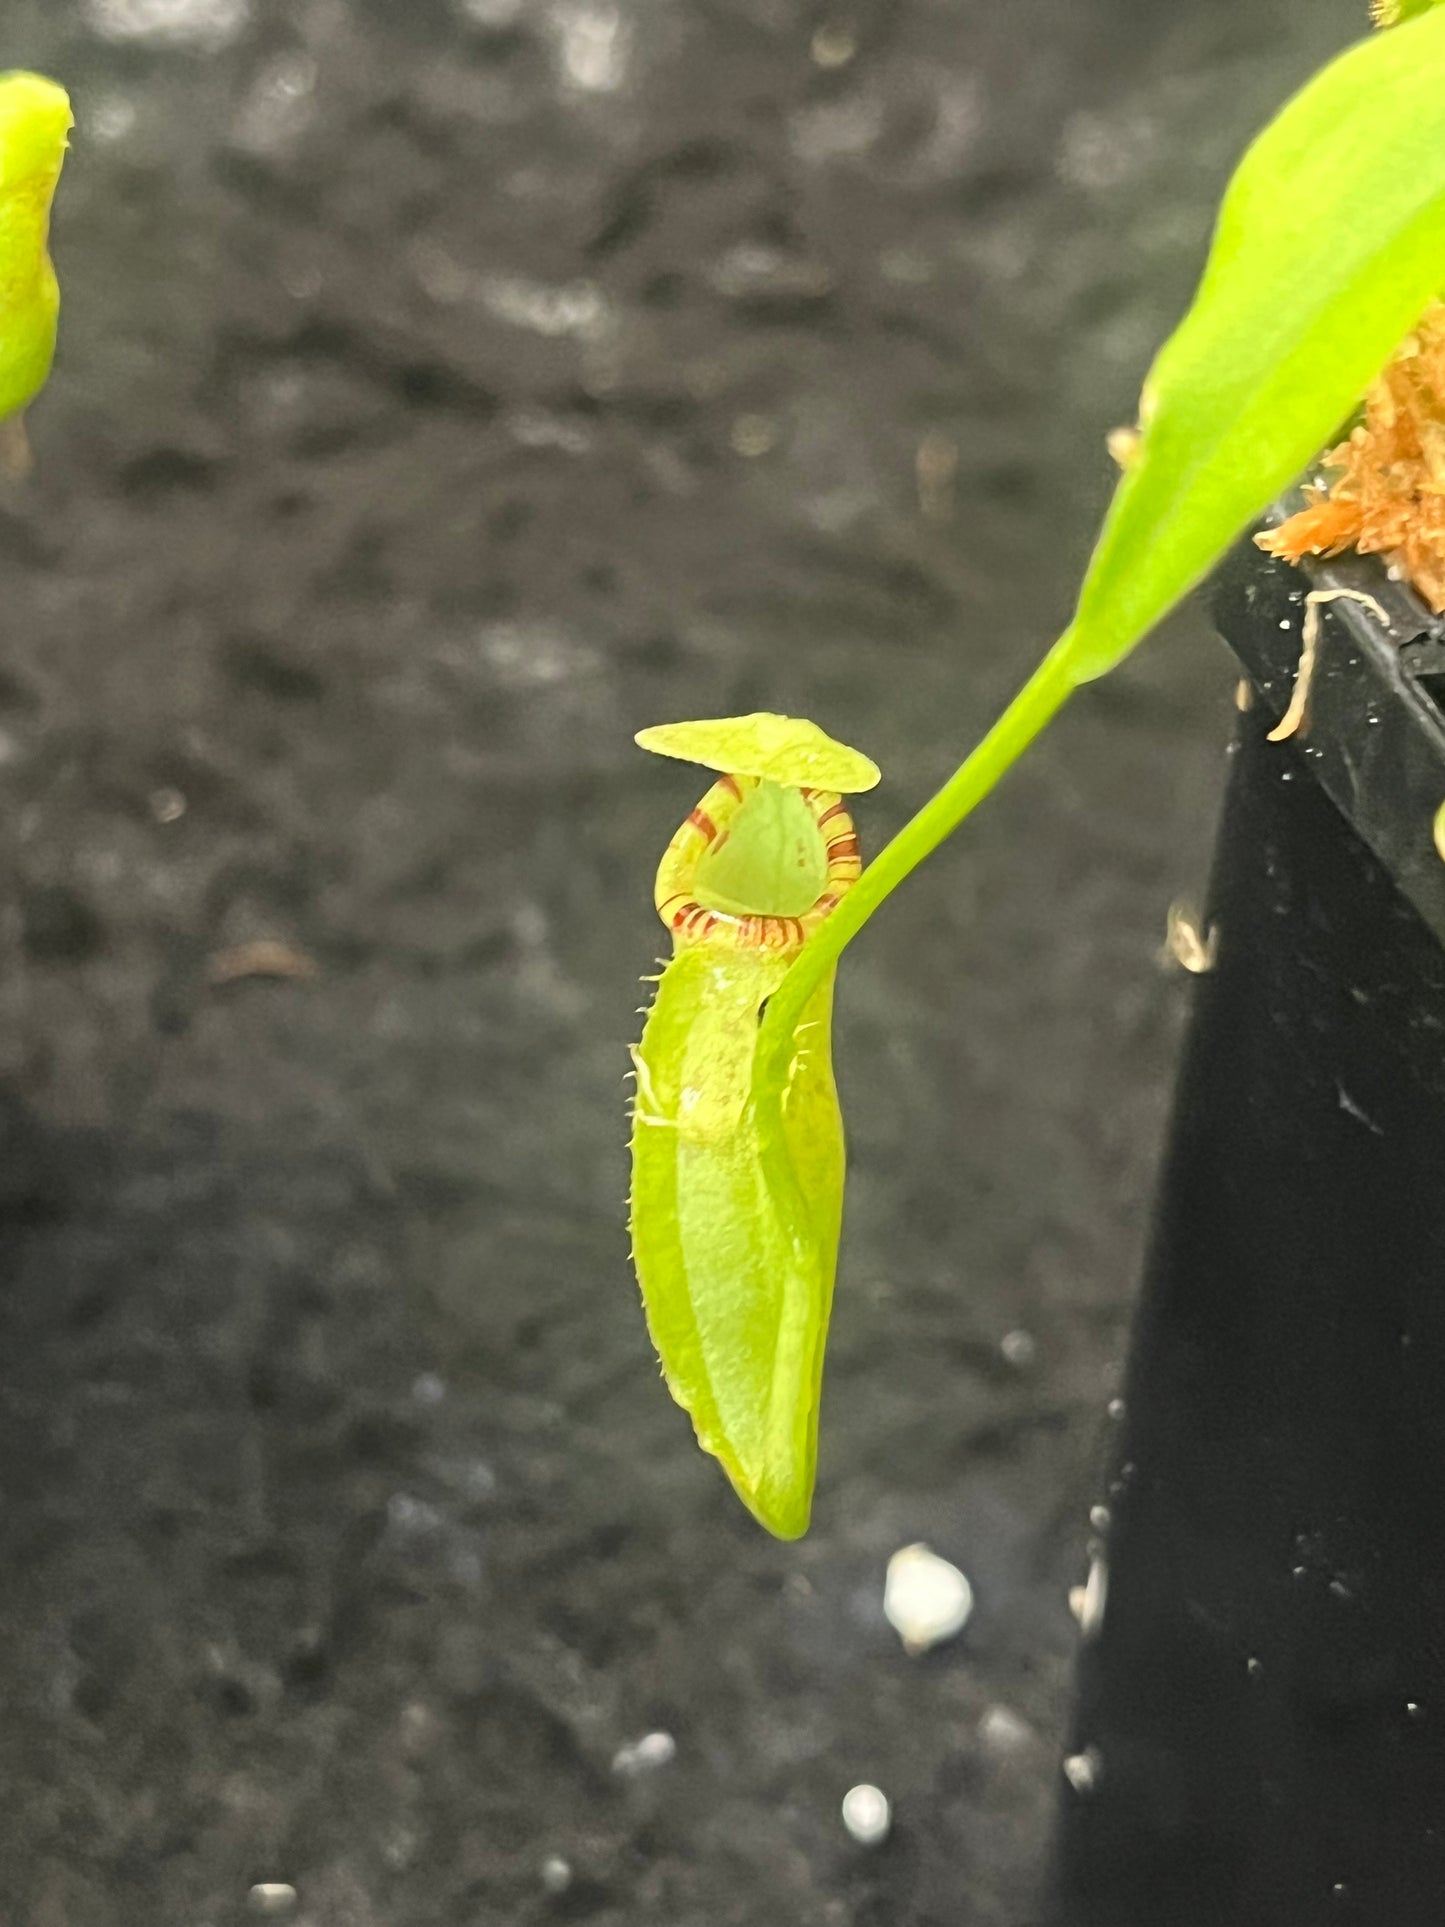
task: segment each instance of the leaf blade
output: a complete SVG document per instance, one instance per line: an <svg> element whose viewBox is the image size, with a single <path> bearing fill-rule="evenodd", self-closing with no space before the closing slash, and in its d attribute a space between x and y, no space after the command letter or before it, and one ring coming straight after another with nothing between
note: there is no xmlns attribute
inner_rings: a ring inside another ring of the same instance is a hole
<svg viewBox="0 0 1445 1927"><path fill-rule="evenodd" d="M1327 441L1445 280L1445 11L1436 10L1389 34L1362 41L1321 71L1275 118L1246 153L1225 195L1211 252L1192 307L1156 359L1145 386L1141 442L1106 517L1064 645L1070 674L1079 683L1109 671L1204 576L1238 534L1308 463Z"/></svg>
<svg viewBox="0 0 1445 1927"><path fill-rule="evenodd" d="M27 71L0 72L0 423L17 414L33 400L48 376L54 352L59 300L58 287L47 249L50 209L73 121L69 99L59 84Z"/></svg>

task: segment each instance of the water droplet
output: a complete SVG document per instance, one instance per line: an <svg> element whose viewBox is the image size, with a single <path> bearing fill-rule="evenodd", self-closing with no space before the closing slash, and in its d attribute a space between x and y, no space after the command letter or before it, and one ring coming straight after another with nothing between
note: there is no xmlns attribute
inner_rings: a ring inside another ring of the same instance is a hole
<svg viewBox="0 0 1445 1927"><path fill-rule="evenodd" d="M844 1825L850 1836L860 1844L871 1847L881 1845L891 1832L892 1812L888 1797L877 1787L868 1783L861 1783L849 1788L840 1806Z"/></svg>
<svg viewBox="0 0 1445 1927"><path fill-rule="evenodd" d="M1124 1496L1136 1474L1137 1468L1133 1461L1124 1461L1119 1468L1118 1475L1109 1483L1108 1492L1110 1499L1116 1501Z"/></svg>
<svg viewBox="0 0 1445 1927"><path fill-rule="evenodd" d="M1109 1400L1106 1409L1108 1417L1112 1420L1117 1422L1124 1418L1126 1410L1124 1398L1116 1396Z"/></svg>
<svg viewBox="0 0 1445 1927"><path fill-rule="evenodd" d="M1111 1523L1111 1514L1108 1507L1104 1505L1096 1505L1091 1508L1089 1515L1090 1523L1096 1532L1104 1533L1109 1530Z"/></svg>
<svg viewBox="0 0 1445 1927"><path fill-rule="evenodd" d="M1262 1661L1258 1658L1252 1656L1247 1659L1247 1673L1252 1678L1257 1678L1261 1676L1264 1670Z"/></svg>

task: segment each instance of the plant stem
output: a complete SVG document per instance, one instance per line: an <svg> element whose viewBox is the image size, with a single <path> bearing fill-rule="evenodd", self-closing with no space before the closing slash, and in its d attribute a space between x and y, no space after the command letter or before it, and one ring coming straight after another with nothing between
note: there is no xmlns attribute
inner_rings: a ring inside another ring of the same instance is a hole
<svg viewBox="0 0 1445 1927"><path fill-rule="evenodd" d="M1077 683L1071 665L1071 632L1065 633L955 774L879 853L835 910L809 940L768 1005L758 1054L769 1062L786 1054L808 999L851 940L892 892L973 811L1057 712Z"/></svg>

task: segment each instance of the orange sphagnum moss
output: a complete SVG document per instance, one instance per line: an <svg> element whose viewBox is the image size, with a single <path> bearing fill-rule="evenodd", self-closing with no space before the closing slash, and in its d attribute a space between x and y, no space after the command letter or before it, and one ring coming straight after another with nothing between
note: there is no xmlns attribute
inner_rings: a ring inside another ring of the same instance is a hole
<svg viewBox="0 0 1445 1927"><path fill-rule="evenodd" d="M1346 441L1324 458L1332 477L1327 488L1306 488L1308 506L1276 528L1255 537L1260 548L1296 563L1306 556L1334 555L1348 548L1383 555L1417 590L1436 614L1445 613L1445 305L1435 302L1396 353L1367 395L1363 417Z"/></svg>

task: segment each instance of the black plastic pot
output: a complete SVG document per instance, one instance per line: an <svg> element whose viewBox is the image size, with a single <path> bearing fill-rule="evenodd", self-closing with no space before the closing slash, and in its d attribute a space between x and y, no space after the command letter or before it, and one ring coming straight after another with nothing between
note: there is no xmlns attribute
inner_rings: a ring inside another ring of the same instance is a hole
<svg viewBox="0 0 1445 1927"><path fill-rule="evenodd" d="M1217 967L1199 978L1117 1432L1093 1608L1079 1662L1076 1723L1061 1798L1053 1919L1063 1927L1442 1927L1445 1908L1445 866L1432 844L1432 817L1445 796L1445 628L1376 566L1353 561L1306 578L1242 544L1216 586L1215 617L1256 691L1240 722L1206 918L1218 932ZM1288 701L1300 652L1304 592L1311 587L1363 589L1381 601L1391 625L1349 600L1325 607L1307 735L1272 744L1265 735Z"/></svg>

